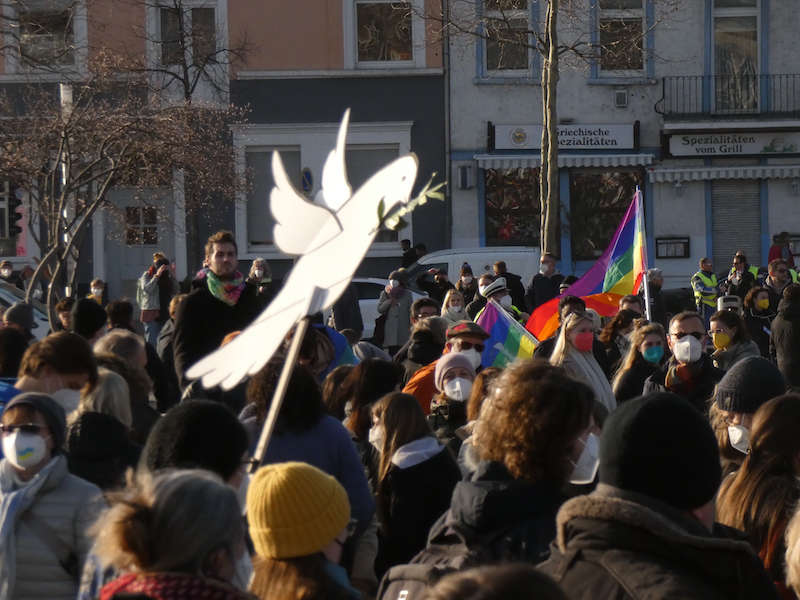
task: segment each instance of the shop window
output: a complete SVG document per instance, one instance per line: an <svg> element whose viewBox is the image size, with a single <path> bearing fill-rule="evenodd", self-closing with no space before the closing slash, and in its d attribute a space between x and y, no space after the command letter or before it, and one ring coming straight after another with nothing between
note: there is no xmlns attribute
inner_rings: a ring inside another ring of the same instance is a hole
<svg viewBox="0 0 800 600"><path fill-rule="evenodd" d="M401 2L370 0L368 1L356 1L357 63L385 63L410 62L414 59L412 36L412 7L410 2Z"/></svg>
<svg viewBox="0 0 800 600"><path fill-rule="evenodd" d="M249 245L268 245L273 244L273 227L275 222L270 211L269 204L270 193L274 185L271 165L273 149L278 150L289 180L297 190L301 190L301 158L300 149L291 148L248 149L246 153L246 165L249 181L247 200L247 232Z"/></svg>
<svg viewBox="0 0 800 600"><path fill-rule="evenodd" d="M641 72L644 67L644 42L645 24L643 4L643 0L600 0L599 5L598 32L600 51L600 71L627 72Z"/></svg>
<svg viewBox="0 0 800 600"><path fill-rule="evenodd" d="M519 245L536 246L539 242L540 206L539 199L539 169L485 169L485 232L487 245Z"/></svg>
<svg viewBox="0 0 800 600"><path fill-rule="evenodd" d="M394 145L348 145L345 154L345 163L351 188L355 191L370 177L399 156L399 148ZM398 232L382 228L377 235L374 242L398 242Z"/></svg>
<svg viewBox="0 0 800 600"><path fill-rule="evenodd" d="M21 61L31 65L71 65L75 63L75 46L73 26L73 8L57 6L62 3L56 3L56 8L48 10L41 8L21 9L19 13L19 50Z"/></svg>
<svg viewBox="0 0 800 600"><path fill-rule="evenodd" d="M596 260L605 251L631 202L637 185L643 185L642 171L595 172L588 169L570 172L570 197L569 224L571 239L572 255L574 260Z"/></svg>
<svg viewBox="0 0 800 600"><path fill-rule="evenodd" d="M755 112L758 108L759 83L758 79L759 13L758 0L714 0L714 60L715 68L714 89L715 111L724 113Z"/></svg>
<svg viewBox="0 0 800 600"><path fill-rule="evenodd" d="M159 243L158 234L158 209L154 206L146 205L144 206L129 206L125 208L126 244L130 246L139 245L156 245Z"/></svg>
<svg viewBox="0 0 800 600"><path fill-rule="evenodd" d="M530 64L531 43L530 36L530 11L527 0L486 0L484 7L485 35L485 55L486 71L494 75L517 74L512 72L527 72Z"/></svg>

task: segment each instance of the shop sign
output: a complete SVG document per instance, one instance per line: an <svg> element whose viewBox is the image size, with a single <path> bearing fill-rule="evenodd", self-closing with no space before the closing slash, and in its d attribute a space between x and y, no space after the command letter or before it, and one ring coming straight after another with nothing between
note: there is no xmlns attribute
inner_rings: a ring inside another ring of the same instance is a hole
<svg viewBox="0 0 800 600"><path fill-rule="evenodd" d="M634 124L570 124L558 126L559 149L566 150L583 150L634 149ZM542 125L497 125L495 127L495 149L499 150L520 149L541 149Z"/></svg>
<svg viewBox="0 0 800 600"><path fill-rule="evenodd" d="M783 155L800 153L800 132L777 131L779 132L725 132L677 134L669 135L669 151L672 156L720 156L743 155Z"/></svg>

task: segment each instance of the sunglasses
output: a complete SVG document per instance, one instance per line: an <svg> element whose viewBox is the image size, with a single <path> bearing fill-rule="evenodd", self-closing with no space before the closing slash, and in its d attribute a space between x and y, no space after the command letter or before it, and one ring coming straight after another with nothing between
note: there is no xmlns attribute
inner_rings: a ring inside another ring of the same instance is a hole
<svg viewBox="0 0 800 600"><path fill-rule="evenodd" d="M38 434L43 431L47 431L47 426L30 423L25 424L0 424L0 432L7 434L11 434L17 431L30 434Z"/></svg>
<svg viewBox="0 0 800 600"><path fill-rule="evenodd" d="M462 341L460 344L460 350L469 350L473 348L480 353L484 352L485 345L481 343L474 344L470 342Z"/></svg>
<svg viewBox="0 0 800 600"><path fill-rule="evenodd" d="M669 335L674 338L679 340L688 335L692 336L699 341L701 341L705 334L700 332L681 332L679 333L670 333Z"/></svg>

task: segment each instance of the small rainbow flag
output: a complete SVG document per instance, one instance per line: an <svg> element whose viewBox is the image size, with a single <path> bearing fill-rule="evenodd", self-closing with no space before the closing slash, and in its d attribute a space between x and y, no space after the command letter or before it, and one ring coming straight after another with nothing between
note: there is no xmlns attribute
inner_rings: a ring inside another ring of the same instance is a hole
<svg viewBox="0 0 800 600"><path fill-rule="evenodd" d="M566 294L583 298L588 308L592 308L602 316L611 316L617 313L619 299L625 295L638 293L647 267L642 193L637 186L633 200L604 254L599 258L586 274L568 288L559 296L538 307L531 316L526 325L527 330L541 340L549 337L558 329L558 319L557 308L559 299Z"/></svg>
<svg viewBox="0 0 800 600"><path fill-rule="evenodd" d="M539 341L501 307L493 301L489 301L476 322L491 336L486 340L481 363L485 367L504 367L518 358L531 358Z"/></svg>

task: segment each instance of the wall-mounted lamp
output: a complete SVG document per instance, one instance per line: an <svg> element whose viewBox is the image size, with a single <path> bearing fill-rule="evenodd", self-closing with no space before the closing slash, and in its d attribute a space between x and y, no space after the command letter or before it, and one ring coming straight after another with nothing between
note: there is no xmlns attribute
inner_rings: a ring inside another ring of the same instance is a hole
<svg viewBox="0 0 800 600"><path fill-rule="evenodd" d="M791 190L793 195L796 196L800 196L800 179L796 178L794 178L791 182Z"/></svg>
<svg viewBox="0 0 800 600"><path fill-rule="evenodd" d="M673 185L674 185L675 194L678 198L683 196L683 185L681 181L675 181Z"/></svg>

